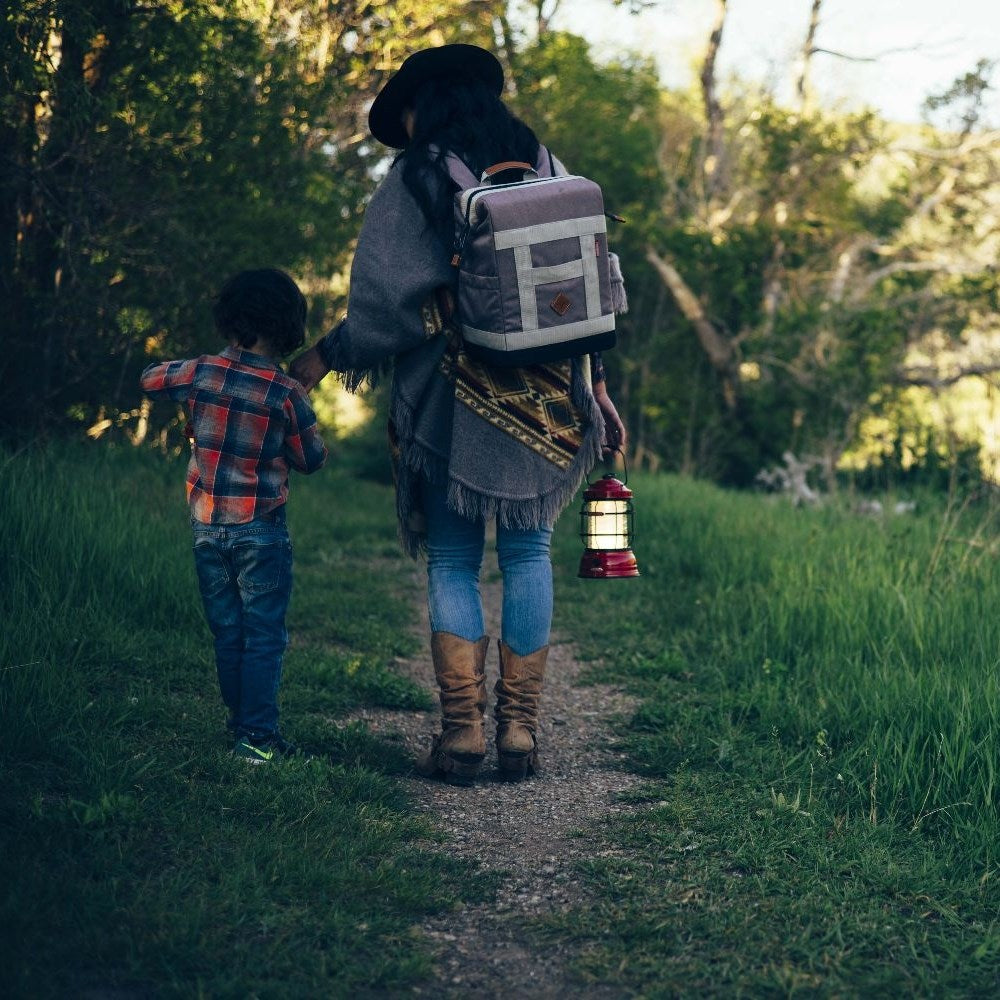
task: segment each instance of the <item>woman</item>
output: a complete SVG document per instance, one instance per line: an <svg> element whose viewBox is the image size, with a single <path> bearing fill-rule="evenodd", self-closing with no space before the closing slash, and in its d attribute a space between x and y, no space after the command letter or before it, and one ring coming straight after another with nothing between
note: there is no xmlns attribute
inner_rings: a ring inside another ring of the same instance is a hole
<svg viewBox="0 0 1000 1000"><path fill-rule="evenodd" d="M416 765L419 774L471 785L485 757L485 663L488 645L479 590L486 521L496 519L498 563L504 580L499 678L495 690L498 758L502 776L516 781L537 770L538 711L552 616L551 530L556 518L604 450L625 448L626 431L605 389L599 356L524 368L494 368L469 358L451 318L456 269L452 267L454 185L441 158L455 151L478 177L490 165L513 160L537 164L544 152L533 132L502 103L503 70L493 54L475 46L451 45L414 52L378 94L368 117L373 137L401 151L368 205L352 269L347 318L292 365L292 374L310 389L330 370L338 371L351 390L393 368L389 433L396 472L397 512L404 546L411 555L426 551L432 656L442 705L442 731Z"/></svg>

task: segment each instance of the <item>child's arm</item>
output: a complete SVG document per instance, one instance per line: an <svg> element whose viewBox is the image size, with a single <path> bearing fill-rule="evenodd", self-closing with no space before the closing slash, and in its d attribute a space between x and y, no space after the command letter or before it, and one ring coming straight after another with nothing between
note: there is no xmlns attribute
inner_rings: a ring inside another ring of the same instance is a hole
<svg viewBox="0 0 1000 1000"><path fill-rule="evenodd" d="M327 449L319 433L315 414L302 390L296 387L290 393L285 403L286 425L285 456L292 467L305 474L309 474L316 471L323 466L328 454Z"/></svg>
<svg viewBox="0 0 1000 1000"><path fill-rule="evenodd" d="M192 383L197 365L197 360L182 360L149 365L143 372L140 378L140 384L143 391L152 398L170 398L183 402L187 397L189 388Z"/></svg>

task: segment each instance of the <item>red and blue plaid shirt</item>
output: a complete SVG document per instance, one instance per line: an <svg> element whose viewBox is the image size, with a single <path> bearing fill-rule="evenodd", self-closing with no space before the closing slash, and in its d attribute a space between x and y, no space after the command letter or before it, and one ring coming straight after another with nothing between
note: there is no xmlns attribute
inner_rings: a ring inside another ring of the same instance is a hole
<svg viewBox="0 0 1000 1000"><path fill-rule="evenodd" d="M289 466L307 474L318 470L324 463L328 452L318 432L316 418L302 387L268 358L228 346L221 354L151 365L141 374L141 387L151 398L166 397L185 404L190 412L193 434L193 450L187 476L187 494L193 517L202 523L245 523L270 512L287 502Z"/></svg>

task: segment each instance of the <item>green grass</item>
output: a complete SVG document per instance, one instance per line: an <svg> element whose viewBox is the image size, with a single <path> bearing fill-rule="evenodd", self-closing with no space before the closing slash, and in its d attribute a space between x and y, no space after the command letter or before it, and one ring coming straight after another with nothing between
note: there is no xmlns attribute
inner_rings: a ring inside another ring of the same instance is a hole
<svg viewBox="0 0 1000 1000"><path fill-rule="evenodd" d="M925 995L994 995L1000 986L1000 908L997 904L1000 739L998 675L1000 576L989 546L995 511L987 502L956 512L935 501L918 517L859 518L842 505L794 512L785 504L668 477L635 477L640 580L602 583L570 577L577 543L569 517L559 531L557 604L563 623L603 665L591 675L623 683L642 696L642 705L621 736L635 767L653 780L659 806L604 830L605 847L624 849L622 857L586 866L599 900L593 910L568 916L549 931L585 940L584 973L648 995L881 995L902 989Z"/></svg>
<svg viewBox="0 0 1000 1000"><path fill-rule="evenodd" d="M411 813L394 777L408 766L400 750L357 725L338 727L334 718L353 706L428 707L428 695L391 671L392 658L412 652L411 564L398 555L390 491L334 470L293 482L289 517L297 564L281 703L286 730L320 755L315 761L252 769L229 757L208 635L197 594L183 494L183 463L129 450L65 448L8 460L3 469L0 586L0 829L0 993L7 996L111 995L116 989L160 996L338 996L404 989L429 973L428 951L411 929L421 916L482 896L491 886L426 846L431 831Z"/></svg>
<svg viewBox="0 0 1000 1000"><path fill-rule="evenodd" d="M594 848L582 869L593 902L536 926L540 946L570 944L579 975L624 996L992 996L1000 992L997 750L1000 577L993 556L994 507L983 501L958 512L933 499L917 517L858 518L841 505L811 512L670 477L635 477L640 580L613 583L576 580L576 518L570 510L556 532L557 626L593 658L591 677L627 684L642 702L619 736L633 767L647 777L637 812L581 833ZM399 747L337 720L355 706L429 707L428 696L393 672L393 659L415 651L413 565L398 554L391 490L336 467L293 485L289 512L297 572L281 708L288 733L319 752L319 760L250 770L227 755L209 640L196 590L184 504L182 464L129 449L55 448L6 461L0 481L0 611L6 624L0 638L0 990L3 995L322 996L399 994L427 980L428 947L413 930L422 916L490 896L494 883L429 848L430 829L409 810L396 777L408 766Z"/></svg>
<svg viewBox="0 0 1000 1000"><path fill-rule="evenodd" d="M803 790L801 799L785 800L760 788L762 781L780 782L778 772L756 777L683 767L650 790L653 801L639 814L608 826L594 842L595 858L580 868L595 895L591 906L548 922L540 931L541 940L572 938L581 950L578 970L585 979L614 984L625 995L664 996L982 997L997 996L1000 943L995 883L955 877L928 844L915 844L906 831L887 824L850 824Z"/></svg>

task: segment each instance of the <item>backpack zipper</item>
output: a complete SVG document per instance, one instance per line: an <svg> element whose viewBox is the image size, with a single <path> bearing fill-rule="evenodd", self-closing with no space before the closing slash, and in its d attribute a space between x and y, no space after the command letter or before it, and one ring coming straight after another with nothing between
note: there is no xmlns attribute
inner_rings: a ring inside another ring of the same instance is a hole
<svg viewBox="0 0 1000 1000"><path fill-rule="evenodd" d="M459 267L471 227L471 213L476 197L481 194L513 187L532 185L541 183L567 179L577 175L562 175L525 181L518 181L495 185L484 185L466 190L463 194L468 194L466 205L463 230L455 245L455 251L451 259L452 266Z"/></svg>

